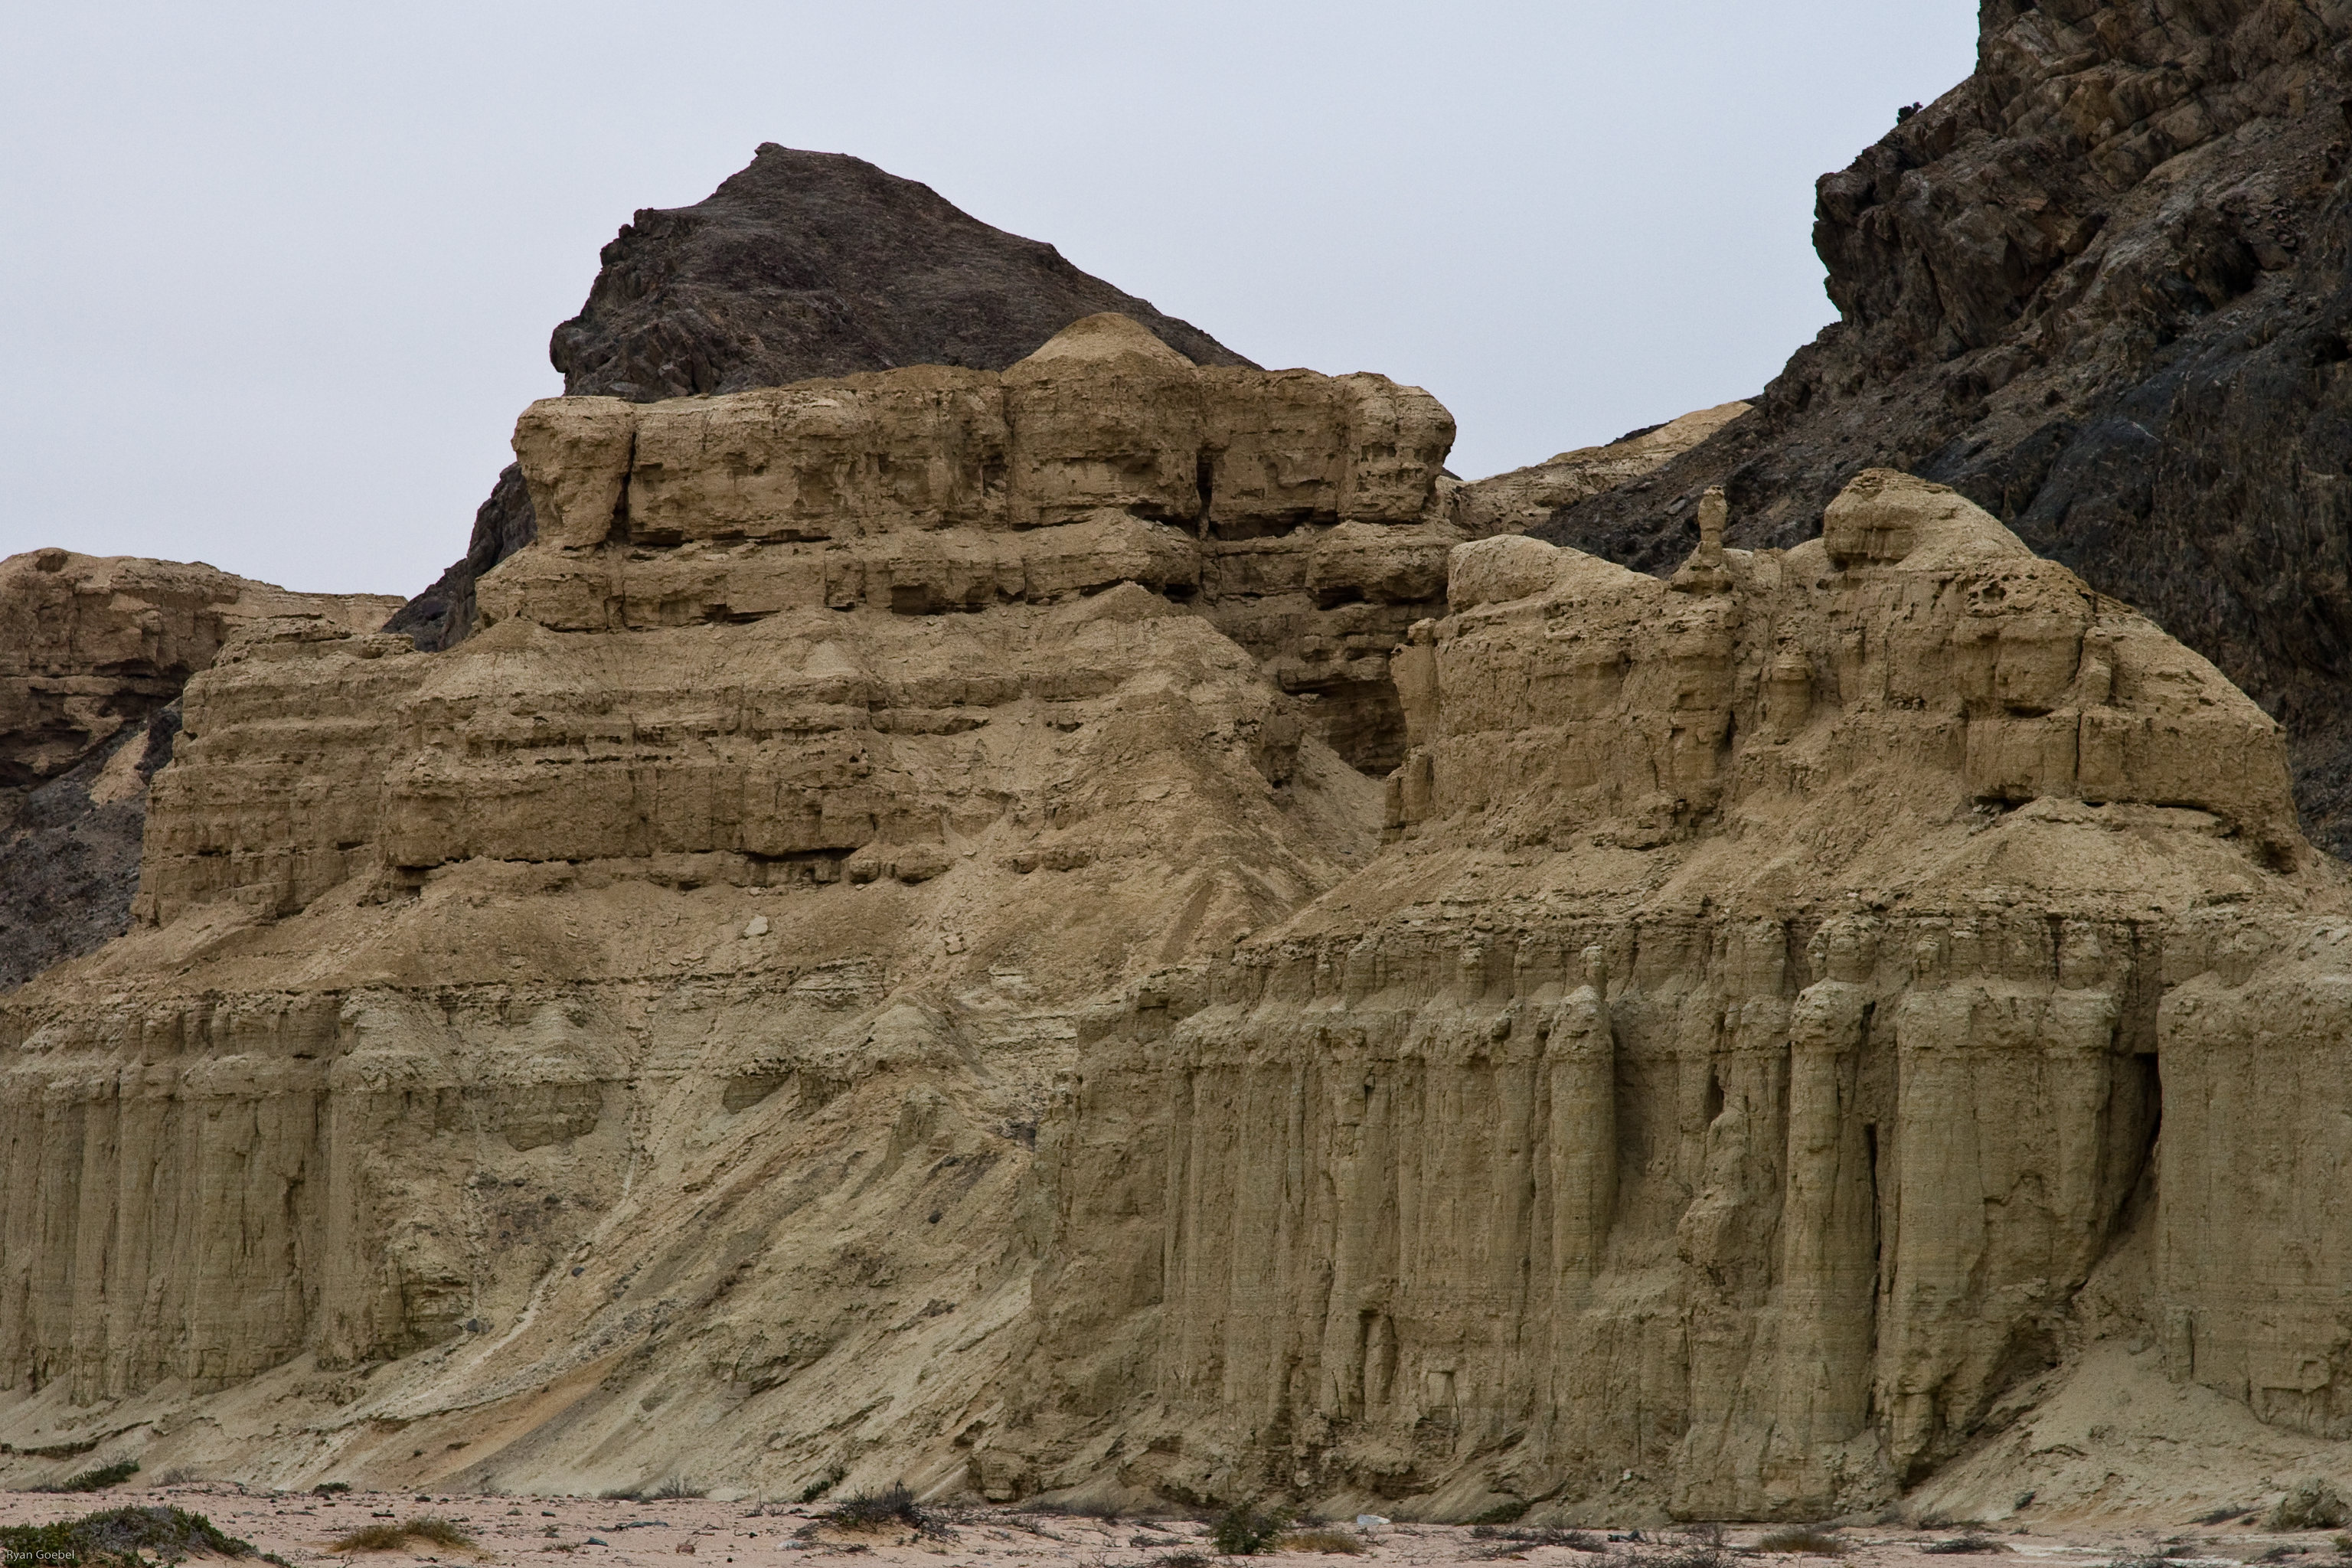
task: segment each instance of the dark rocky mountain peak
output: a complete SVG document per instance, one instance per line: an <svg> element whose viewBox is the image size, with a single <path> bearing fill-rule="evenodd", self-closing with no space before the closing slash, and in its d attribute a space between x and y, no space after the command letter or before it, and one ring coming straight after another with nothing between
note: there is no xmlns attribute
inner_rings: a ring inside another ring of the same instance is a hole
<svg viewBox="0 0 2352 1568"><path fill-rule="evenodd" d="M1197 364L1249 365L1207 333L1073 266L1051 246L1008 233L970 216L928 187L849 155L788 149L770 142L704 201L677 209L640 209L601 252L601 268L580 314L554 329L550 353L569 394L655 401L928 363L1000 370L1028 355L1075 320L1110 310L1133 318ZM412 633L425 648L444 647L465 637L474 619L473 581L536 536L528 497L516 468L508 468L478 513L466 556L395 616L386 629Z"/></svg>

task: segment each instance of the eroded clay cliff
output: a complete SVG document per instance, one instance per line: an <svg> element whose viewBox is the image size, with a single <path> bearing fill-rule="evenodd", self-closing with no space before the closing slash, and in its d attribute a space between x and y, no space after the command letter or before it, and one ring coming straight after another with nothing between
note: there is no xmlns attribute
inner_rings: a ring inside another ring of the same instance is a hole
<svg viewBox="0 0 2352 1568"><path fill-rule="evenodd" d="M2156 1345L2165 1377L2206 1385L2315 1440L2346 1436L2333 1295L2347 1239L2330 1199L2352 1145L2302 1087L2340 1074L2343 876L2297 836L2279 728L2207 664L1947 489L1873 470L1832 502L1822 536L1787 552L1700 548L1669 583L1521 537L1458 548L1448 617L1420 628L1396 662L1413 746L1393 783L1381 858L1202 974L1169 978L1092 1046L1045 1138L1052 1210L1033 1373L1054 1388L1034 1469L1045 1484L1080 1484L1107 1469L1135 1491L1221 1496L1265 1472L1310 1497L1474 1514L1509 1502L1559 1516L1817 1517L1885 1504L1978 1441L1997 1405L2108 1335ZM2247 1159L2247 1096L2269 1092L2286 1119Z"/></svg>
<svg viewBox="0 0 2352 1568"><path fill-rule="evenodd" d="M1003 373L933 365L654 404L570 396L534 405L515 437L541 532L481 584L482 631L444 653L297 616L252 624L185 692L186 733L154 784L136 930L0 1000L0 1419L20 1436L0 1476L48 1479L60 1443L269 1481L603 1489L672 1473L760 1494L904 1480L933 1493L1301 1501L1455 1517L1513 1502L1562 1519L1817 1513L1954 1488L1999 1514L2050 1461L1994 1440L2095 1385L2193 1394L2300 1454L2347 1435L2342 1344L2346 874L2297 834L2280 727L2206 663L1947 489L1874 471L1842 493L1822 538L1788 552L1722 549L1720 509L1671 584L1518 536L1462 537L1434 402L1382 378L1194 367L1131 321L1088 319ZM1249 645L1282 594L1304 615L1394 614L1442 593L1389 659L1402 745L1385 792L1327 744L1349 733ZM2085 1506L2098 1484L2068 1472L2037 1506ZM2198 1461L2234 1489L2233 1448L2208 1442Z"/></svg>

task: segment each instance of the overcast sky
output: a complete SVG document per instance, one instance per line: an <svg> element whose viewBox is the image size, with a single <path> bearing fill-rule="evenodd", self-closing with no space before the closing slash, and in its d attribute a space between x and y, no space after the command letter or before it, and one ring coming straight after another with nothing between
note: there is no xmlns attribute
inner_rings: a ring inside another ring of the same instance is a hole
<svg viewBox="0 0 2352 1568"><path fill-rule="evenodd" d="M1182 317L1265 365L1380 371L1436 393L1460 423L1454 468L1475 478L1758 390L1832 315L1810 245L1811 184L1972 68L1974 6L1966 0L1678 0L1424 5L1288 3L720 3L79 4L12 6L0 67L0 277L16 326L4 397L14 459L0 488L0 555L39 546L197 560L299 588L415 593L459 553L523 405L562 388L545 356L550 330L580 308L603 245L636 208L698 201L765 141L861 155Z"/></svg>

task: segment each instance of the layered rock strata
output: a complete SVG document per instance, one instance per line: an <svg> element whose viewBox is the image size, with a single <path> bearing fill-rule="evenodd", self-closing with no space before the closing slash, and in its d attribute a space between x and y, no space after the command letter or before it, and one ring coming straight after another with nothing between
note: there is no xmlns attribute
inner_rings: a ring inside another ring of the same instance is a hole
<svg viewBox="0 0 2352 1568"><path fill-rule="evenodd" d="M516 439L550 550L482 584L482 618L492 625L524 603L546 625L572 629L751 619L789 607L866 605L918 615L1049 596L1125 578L1198 605L1215 626L1261 659L1279 688L1307 701L1307 719L1355 766L1382 774L1402 756L1402 718L1387 675L1388 655L1443 597L1446 552L1462 539L1441 474L1454 424L1434 398L1377 375L1194 366L1124 316L1102 315L1078 322L1008 372L924 367L651 406L580 396L541 401L523 418Z"/></svg>
<svg viewBox="0 0 2352 1568"><path fill-rule="evenodd" d="M294 616L253 623L185 690L185 733L154 784L136 930L1 998L0 1479L47 1481L96 1452L267 1482L604 1490L672 1474L759 1495L904 1481L928 1493L1219 1501L1277 1491L1324 1509L1613 1520L1832 1513L1968 1473L1985 1493L2040 1462L1990 1443L2002 1421L2136 1345L2151 1373L2312 1447L2347 1434L2340 1325L2347 876L2296 834L2280 728L2203 661L1941 487L1866 473L1797 550L1727 550L1720 497L1671 583L1515 535L1460 540L1436 469L1443 411L1384 379L1200 370L1129 322L1088 320L1003 374L935 366L655 405L567 397L534 406L516 434L543 533L482 582L483 630L445 653ZM1409 626L1391 664L1404 745L1384 792L1325 743L1313 707L1273 682L1218 565L1236 545L1365 593L1442 548L1446 613Z"/></svg>
<svg viewBox="0 0 2352 1568"><path fill-rule="evenodd" d="M1 1003L0 1375L13 1441L97 1422L162 1463L445 1474L547 1487L734 1463L804 1487L867 1463L961 1488L999 1408L1034 1263L1022 1197L1041 1111L1085 1019L1150 970L1198 961L1297 906L1374 848L1380 785L1343 764L1247 652L1199 613L1202 540L1156 517L1194 513L1206 430L1255 455L1229 460L1231 518L1347 505L1356 517L1415 518L1434 496L1436 405L1379 379L1217 386L1130 323L1097 321L1006 374L935 367L669 405L555 399L525 416L516 443L547 530L483 582L487 629L446 653L290 616L252 625L186 692L186 731L155 788L135 931Z"/></svg>
<svg viewBox="0 0 2352 1568"><path fill-rule="evenodd" d="M1250 364L1202 331L1074 267L1051 246L1009 234L966 215L923 184L892 175L856 157L761 144L752 161L701 202L677 209L640 209L600 254L601 266L580 314L554 329L549 353L568 395L651 402L929 363L999 372L1033 353L1073 321L1107 311L1127 315L1198 365ZM466 555L397 614L386 629L410 633L427 649L454 645L474 629L476 581L533 538L536 521L519 468L509 468L476 515Z"/></svg>
<svg viewBox="0 0 2352 1568"><path fill-rule="evenodd" d="M2352 11L2335 0L2025 4L1984 4L1977 71L1820 184L1814 236L1840 320L1793 357L1754 412L1645 482L1570 505L1542 535L1647 570L1668 572L1692 547L1700 493L1725 485L1738 512L1735 543L1790 546L1816 531L1827 502L1863 468L1890 465L1953 485L2101 591L2129 601L2210 659L2286 724L2307 831L2336 854L2352 847L2345 513L2334 477L2347 467L2352 295L2344 282L2352 221L2344 189Z"/></svg>
<svg viewBox="0 0 2352 1568"><path fill-rule="evenodd" d="M1197 976L1168 977L1090 1047L1042 1138L1054 1221L1037 1288L1040 1479L1185 1497L1232 1495L1263 1474L1324 1507L1405 1507L1457 1516L1534 1504L1538 1517L1816 1518L1884 1504L1974 1443L1997 1407L2103 1335L2159 1346L2164 1372L2317 1439L2348 1432L2336 1308L2351 1235L2332 1199L2352 1161L2342 1080L2347 879L2297 837L2279 728L2207 664L1945 489L1874 470L1832 504L1822 537L1788 552L1721 549L1719 496L1700 549L1668 583L1522 537L1465 543L1453 556L1450 616L1419 627L1396 662L1412 748L1391 785L1391 845L1377 861Z"/></svg>
<svg viewBox="0 0 2352 1568"><path fill-rule="evenodd" d="M126 929L136 883L148 779L171 755L180 690L243 627L268 616L308 618L341 633L377 623L399 600L385 596L297 594L195 564L89 556L47 548L0 560L0 991L14 986L53 962L89 952Z"/></svg>

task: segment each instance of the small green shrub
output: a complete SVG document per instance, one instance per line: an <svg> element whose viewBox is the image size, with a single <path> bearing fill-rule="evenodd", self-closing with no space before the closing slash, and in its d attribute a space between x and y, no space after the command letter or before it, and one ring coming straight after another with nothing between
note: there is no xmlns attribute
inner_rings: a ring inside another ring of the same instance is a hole
<svg viewBox="0 0 2352 1568"><path fill-rule="evenodd" d="M471 1550L475 1540L452 1521L435 1516L410 1519L398 1524L378 1523L353 1530L333 1542L330 1550L340 1552L402 1551L413 1540L425 1542L450 1550Z"/></svg>
<svg viewBox="0 0 2352 1568"><path fill-rule="evenodd" d="M1469 1522L1474 1526L1497 1526L1514 1523L1527 1512L1530 1504L1521 1500L1510 1500L1489 1508L1473 1518Z"/></svg>
<svg viewBox="0 0 2352 1568"><path fill-rule="evenodd" d="M1816 1526L1806 1525L1783 1527L1768 1532L1758 1541L1755 1549L1765 1553L1832 1556L1843 1554L1847 1548L1845 1542Z"/></svg>
<svg viewBox="0 0 2352 1568"><path fill-rule="evenodd" d="M1266 1551L1287 1526L1290 1517L1286 1510L1263 1511L1244 1503L1232 1508L1216 1521L1212 1531L1212 1541L1217 1552L1224 1556L1255 1555Z"/></svg>
<svg viewBox="0 0 2352 1568"><path fill-rule="evenodd" d="M2010 1550L2008 1545L1988 1535L1979 1532L1969 1532L1924 1544L1919 1550L1929 1554L1964 1554L2004 1552Z"/></svg>
<svg viewBox="0 0 2352 1568"><path fill-rule="evenodd" d="M252 1543L226 1534L203 1515L168 1507L129 1507L105 1510L54 1524L0 1527L0 1557L9 1562L106 1563L129 1568L152 1568L140 1555L147 1552L173 1563L198 1553L231 1558L257 1555Z"/></svg>
<svg viewBox="0 0 2352 1568"><path fill-rule="evenodd" d="M311 1489L313 1495L323 1496L331 1496L349 1492L352 1489L350 1483L339 1481L330 1481L317 1484Z"/></svg>
<svg viewBox="0 0 2352 1568"><path fill-rule="evenodd" d="M79 1473L58 1484L33 1489L44 1492L85 1493L106 1489L121 1483L139 1472L141 1467L134 1461L125 1459Z"/></svg>
<svg viewBox="0 0 2352 1568"><path fill-rule="evenodd" d="M845 1477L845 1468L836 1465L802 1490L797 1499L798 1502L804 1505L816 1501L829 1493Z"/></svg>
<svg viewBox="0 0 2352 1568"><path fill-rule="evenodd" d="M935 1523L902 1483L877 1492L858 1492L828 1510L815 1522L850 1532L877 1532L905 1526L928 1534L936 1531Z"/></svg>
<svg viewBox="0 0 2352 1568"><path fill-rule="evenodd" d="M330 1550L343 1552L400 1550L406 1542L406 1533L399 1525L392 1523L375 1523L351 1531L334 1542Z"/></svg>

